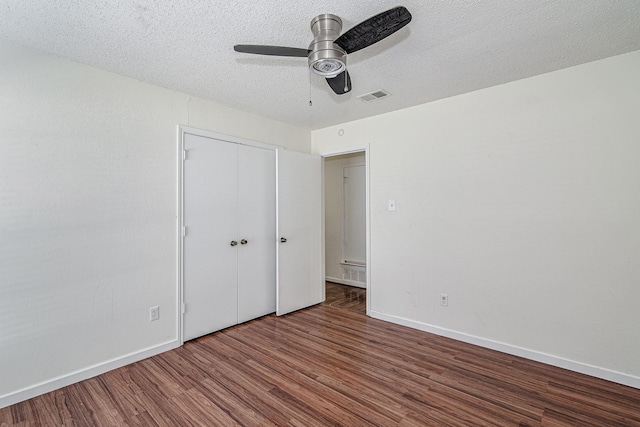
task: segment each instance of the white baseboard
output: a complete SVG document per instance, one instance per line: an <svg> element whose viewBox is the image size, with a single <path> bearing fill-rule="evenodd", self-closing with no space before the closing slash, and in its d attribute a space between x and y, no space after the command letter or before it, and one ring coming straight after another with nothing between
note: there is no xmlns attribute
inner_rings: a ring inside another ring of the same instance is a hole
<svg viewBox="0 0 640 427"><path fill-rule="evenodd" d="M167 342L97 364L68 374L53 378L49 380L0 396L0 409L32 398L69 385L80 381L88 379L109 371L144 359L178 347L180 346L177 340L173 340Z"/></svg>
<svg viewBox="0 0 640 427"><path fill-rule="evenodd" d="M640 377L635 376L587 364L540 352L459 332L436 326L400 317L374 311L371 311L369 315L374 318L453 339L486 348L521 357L531 360L614 382L620 384L640 389Z"/></svg>
<svg viewBox="0 0 640 427"><path fill-rule="evenodd" d="M345 285L357 287L361 288L366 289L366 284L359 282L332 277L326 277L325 280L331 282Z"/></svg>

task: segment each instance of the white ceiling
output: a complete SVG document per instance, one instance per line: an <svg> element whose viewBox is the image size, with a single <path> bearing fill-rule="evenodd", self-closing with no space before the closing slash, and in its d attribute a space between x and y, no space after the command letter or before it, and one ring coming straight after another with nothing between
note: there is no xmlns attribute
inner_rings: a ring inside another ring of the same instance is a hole
<svg viewBox="0 0 640 427"><path fill-rule="evenodd" d="M279 58L235 53L232 48L234 44L267 44L306 48L312 38L308 22L319 13L334 13L342 18L345 31L367 18L399 4L394 0L280 0L254 0L249 2L222 0L115 0L89 1L67 0L1 0L0 5L0 38L123 75L305 128L316 129L415 105L619 54L640 49L640 0L465 0L406 0L402 3L414 16L408 26L377 44L348 56L348 65L353 83L352 93L336 96L321 77L309 74L305 58ZM363 102L355 97L377 89L384 89L393 95L373 102Z"/></svg>

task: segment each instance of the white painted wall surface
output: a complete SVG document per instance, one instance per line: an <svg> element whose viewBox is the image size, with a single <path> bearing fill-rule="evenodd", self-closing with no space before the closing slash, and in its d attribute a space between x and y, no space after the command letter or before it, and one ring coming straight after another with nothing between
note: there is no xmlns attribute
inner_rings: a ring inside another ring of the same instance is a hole
<svg viewBox="0 0 640 427"><path fill-rule="evenodd" d="M176 125L183 124L286 147L295 151L310 152L309 131L279 123L42 53L0 42L0 407L88 375L174 346L177 342L176 214L177 158ZM149 307L160 306L160 320L149 322Z"/></svg>
<svg viewBox="0 0 640 427"><path fill-rule="evenodd" d="M343 167L351 165L365 164L365 153L353 153L349 154L324 158L325 233L325 273L327 280L342 279L342 267L340 263L344 261L343 254ZM361 244L362 248L362 261L366 260L365 244L366 240L364 226L365 219L363 215L362 222ZM364 204L365 197L363 189L362 199Z"/></svg>
<svg viewBox="0 0 640 427"><path fill-rule="evenodd" d="M559 364L640 387L640 251L640 52L635 52L375 117L312 132L312 150L317 153L370 143L371 263L372 312L377 316ZM439 306L439 293L449 294L449 307ZM397 211L387 211L388 199L396 199Z"/></svg>

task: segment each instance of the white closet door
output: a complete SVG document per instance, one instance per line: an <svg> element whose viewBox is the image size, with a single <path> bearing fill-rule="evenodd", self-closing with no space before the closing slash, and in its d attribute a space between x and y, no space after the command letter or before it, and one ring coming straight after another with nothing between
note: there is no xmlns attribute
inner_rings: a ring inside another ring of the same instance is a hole
<svg viewBox="0 0 640 427"><path fill-rule="evenodd" d="M274 312L276 303L276 232L275 228L276 218L276 177L275 151L247 146L239 146L238 195L238 324Z"/></svg>
<svg viewBox="0 0 640 427"><path fill-rule="evenodd" d="M237 146L226 142L194 135L186 134L184 140L184 147L187 152L187 158L184 162L183 173L184 223L187 228L187 234L184 239L183 267L184 283L184 300L186 307L184 318L184 340L189 340L232 325L237 324L237 246L231 246L231 241L237 240Z"/></svg>
<svg viewBox="0 0 640 427"><path fill-rule="evenodd" d="M278 238L286 239L286 242L278 242L277 315L281 315L322 302L324 298L324 265L322 241L322 202L321 157L278 149Z"/></svg>

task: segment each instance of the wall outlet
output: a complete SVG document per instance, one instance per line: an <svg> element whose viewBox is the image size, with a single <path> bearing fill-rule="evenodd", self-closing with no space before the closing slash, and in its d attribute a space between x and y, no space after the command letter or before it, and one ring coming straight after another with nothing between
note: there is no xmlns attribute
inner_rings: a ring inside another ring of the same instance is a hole
<svg viewBox="0 0 640 427"><path fill-rule="evenodd" d="M448 306L448 295L446 294L440 294L440 305L445 307Z"/></svg>
<svg viewBox="0 0 640 427"><path fill-rule="evenodd" d="M149 313L150 321L154 321L159 319L159 308L158 306L154 306L149 309Z"/></svg>

